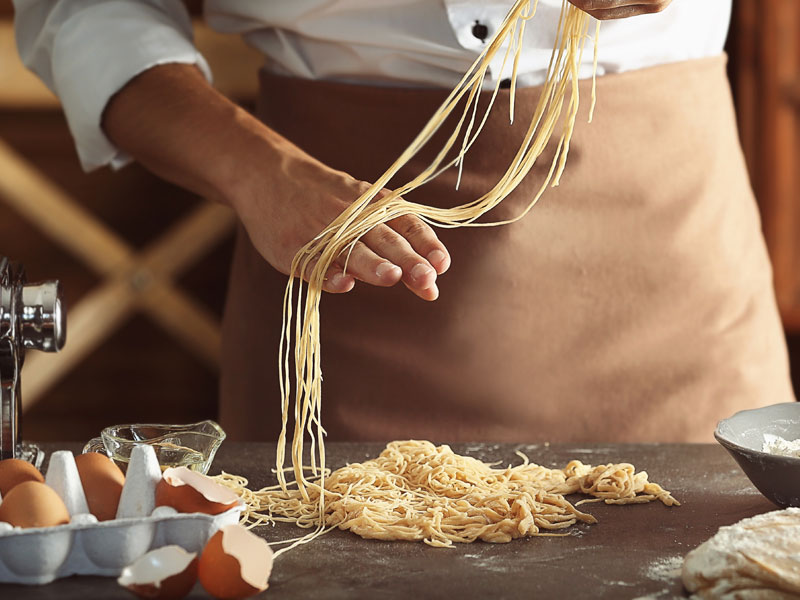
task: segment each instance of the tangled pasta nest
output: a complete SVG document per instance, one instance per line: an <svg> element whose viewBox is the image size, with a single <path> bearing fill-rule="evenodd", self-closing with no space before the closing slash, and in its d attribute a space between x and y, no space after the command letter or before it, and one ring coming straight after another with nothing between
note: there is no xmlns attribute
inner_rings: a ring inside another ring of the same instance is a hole
<svg viewBox="0 0 800 600"><path fill-rule="evenodd" d="M325 476L323 489L317 484L306 482L307 499L296 489L283 490L277 485L254 492L247 489L247 479L224 473L216 479L238 492L247 505L243 518L252 526L279 521L291 522L307 528L323 525L349 530L365 538L389 540L422 540L431 546L450 547L455 542L507 542L523 536L552 535L578 522L595 523L597 519L575 508L583 502L602 501L611 504L641 503L659 500L668 506L679 505L669 492L649 480L646 472L636 473L633 465L626 463L592 466L573 460L563 469L551 469L530 463L523 454L523 463L515 467L498 468L473 458L455 454L448 445L435 446L428 441L392 441L377 458L361 463L352 463ZM593 497L573 505L564 497L575 492Z"/></svg>

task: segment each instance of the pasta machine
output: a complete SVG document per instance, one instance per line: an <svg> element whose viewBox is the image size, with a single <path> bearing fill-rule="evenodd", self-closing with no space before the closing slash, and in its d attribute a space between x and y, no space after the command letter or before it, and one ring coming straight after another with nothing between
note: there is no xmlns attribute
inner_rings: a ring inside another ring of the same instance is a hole
<svg viewBox="0 0 800 600"><path fill-rule="evenodd" d="M23 267L0 255L0 459L19 458L34 463L38 468L44 454L34 445L23 442L21 435L22 406L21 401L21 372L26 350L34 350L57 353L63 347L66 337L66 318L59 281L49 281L27 285Z"/></svg>

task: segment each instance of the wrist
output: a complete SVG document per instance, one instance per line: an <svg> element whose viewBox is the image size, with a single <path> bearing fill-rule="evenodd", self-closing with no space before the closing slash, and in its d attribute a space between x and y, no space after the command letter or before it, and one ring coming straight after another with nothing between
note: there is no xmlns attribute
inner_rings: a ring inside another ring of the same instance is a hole
<svg viewBox="0 0 800 600"><path fill-rule="evenodd" d="M320 186L333 190L348 176L326 166L242 109L236 116L228 151L222 151L215 172L214 188L218 191L220 200L230 206L243 218L254 210L262 212L274 201L287 202L305 193L309 186Z"/></svg>

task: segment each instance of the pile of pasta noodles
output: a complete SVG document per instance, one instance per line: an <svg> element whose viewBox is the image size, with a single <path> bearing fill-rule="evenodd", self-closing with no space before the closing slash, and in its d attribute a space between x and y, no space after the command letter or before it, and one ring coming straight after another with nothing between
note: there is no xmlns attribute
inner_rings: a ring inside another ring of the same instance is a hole
<svg viewBox="0 0 800 600"><path fill-rule="evenodd" d="M311 483L307 501L298 489L282 489L280 484L254 492L247 489L247 479L223 473L217 480L238 492L247 505L243 517L251 526L286 521L308 528L317 527L322 520L325 527L349 530L365 538L392 540L421 540L432 546L447 547L459 542L507 542L523 536L553 535L579 522L596 523L595 517L578 510L564 495L580 493L591 496L593 500L614 504L642 503L659 500L668 506L679 505L670 493L648 480L647 472L636 473L634 467L627 463L592 466L573 460L563 469L551 469L530 463L524 455L522 465L498 468L471 457L455 454L448 445L436 446L429 441L392 441L377 458L361 463L350 464L331 473L325 480L325 503L320 502L321 488Z"/></svg>
<svg viewBox="0 0 800 600"><path fill-rule="evenodd" d="M513 121L517 73L526 23L536 15L537 0L516 0L499 28L469 70L402 155L358 199L294 256L283 304L283 325L278 359L282 425L276 452L277 486L257 492L246 490L246 481L227 476L221 479L247 498L252 523L280 520L315 529L279 552L309 541L335 525L365 536L387 539L421 539L438 546L475 540L507 541L515 537L562 529L578 521L593 521L565 500L563 495L580 491L612 502L675 501L630 465L611 465L593 468L574 461L561 471L528 464L501 470L424 442L394 442L375 460L347 466L332 473L326 466L322 407L322 371L319 312L324 278L334 261L346 258L360 238L375 226L403 215L414 215L434 226L447 228L502 225L523 217L538 201L548 186L557 185L564 171L579 106L579 73L591 18L567 1L563 0L547 75L529 125L513 160L490 191L466 204L443 209L407 201L404 196L452 167L462 170L467 152L478 137L499 94L500 78L510 69L509 118ZM549 145L554 159L545 168L542 185L523 211L512 219L503 221L479 220L505 199L523 180ZM387 191L387 184L430 140L452 114L456 125L431 163L407 182ZM484 108L478 111L485 81L497 81ZM597 68L598 23L594 39L594 72ZM500 70L490 74L490 65L500 62ZM284 467L288 447L292 466ZM594 109L594 85L589 120Z"/></svg>

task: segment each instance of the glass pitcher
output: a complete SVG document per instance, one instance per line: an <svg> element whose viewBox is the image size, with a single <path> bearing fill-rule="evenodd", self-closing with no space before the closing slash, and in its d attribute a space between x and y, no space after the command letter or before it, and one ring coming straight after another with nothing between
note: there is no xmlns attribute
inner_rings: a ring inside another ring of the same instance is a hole
<svg viewBox="0 0 800 600"><path fill-rule="evenodd" d="M207 473L217 450L227 435L217 423L211 420L206 420L201 422L183 425L173 424L135 424L115 425L103 429L100 436L89 441L82 452L99 452L107 455L125 471L133 448L139 444L148 444L154 447L162 471L170 467L184 466L204 474Z"/></svg>

